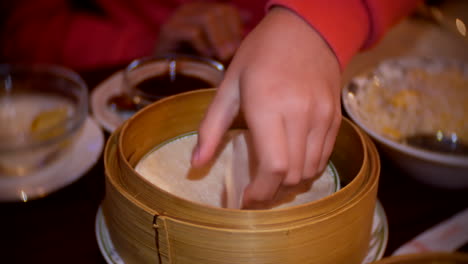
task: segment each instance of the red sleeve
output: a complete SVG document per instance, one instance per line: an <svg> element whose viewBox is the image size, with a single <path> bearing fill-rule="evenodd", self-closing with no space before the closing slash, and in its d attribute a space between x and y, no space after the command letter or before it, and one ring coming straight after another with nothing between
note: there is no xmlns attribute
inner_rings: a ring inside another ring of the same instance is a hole
<svg viewBox="0 0 468 264"><path fill-rule="evenodd" d="M2 32L3 46L0 52L6 60L16 62L33 62L56 63L78 69L90 68L127 62L134 58L151 54L154 48L160 23L166 19L181 0L164 1L144 0L129 1L125 0L98 0L97 2L104 12L104 16L100 16L72 10L66 0L23 0L11 13Z"/></svg>
<svg viewBox="0 0 468 264"><path fill-rule="evenodd" d="M316 30L322 35L336 55L342 67L345 67L353 56L360 50L364 49L373 45L384 35L386 31L400 19L409 14L422 0L329 0L325 1L321 0L272 0L267 4L267 8L271 8L272 6L279 5L289 8L301 16Z"/></svg>

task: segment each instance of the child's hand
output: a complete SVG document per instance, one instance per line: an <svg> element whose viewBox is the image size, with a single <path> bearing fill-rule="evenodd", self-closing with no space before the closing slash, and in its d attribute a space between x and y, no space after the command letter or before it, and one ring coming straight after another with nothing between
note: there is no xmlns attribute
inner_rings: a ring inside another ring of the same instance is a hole
<svg viewBox="0 0 468 264"><path fill-rule="evenodd" d="M295 185L303 179L309 179L317 176L324 170L332 151L341 120L340 95L340 69L336 57L318 33L296 14L284 8L276 7L269 12L264 19L245 39L236 54L199 129L199 141L192 160L193 166L199 166L208 162L212 158L222 137L239 111L243 112L253 138L254 146L259 165L258 172L254 180L244 191L244 207L254 206L256 202L270 200L282 185Z"/></svg>

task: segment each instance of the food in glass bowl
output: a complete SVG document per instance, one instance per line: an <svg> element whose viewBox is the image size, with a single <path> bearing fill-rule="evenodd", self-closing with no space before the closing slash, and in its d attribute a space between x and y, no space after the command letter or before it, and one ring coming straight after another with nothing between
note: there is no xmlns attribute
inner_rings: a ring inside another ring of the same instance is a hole
<svg viewBox="0 0 468 264"><path fill-rule="evenodd" d="M45 65L12 65L2 64L0 68L0 76L2 81L0 85L0 147L0 176L23 176L46 166L55 160L67 147L79 133L87 116L87 87L78 75L69 70L57 66Z"/></svg>

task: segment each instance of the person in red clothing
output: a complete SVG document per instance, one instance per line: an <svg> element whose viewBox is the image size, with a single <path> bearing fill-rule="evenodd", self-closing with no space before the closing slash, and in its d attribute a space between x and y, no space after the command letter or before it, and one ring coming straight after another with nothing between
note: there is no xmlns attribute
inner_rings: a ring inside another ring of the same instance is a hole
<svg viewBox="0 0 468 264"><path fill-rule="evenodd" d="M198 54L216 58L224 61L230 59L244 34L260 20L264 13L265 1L233 0L229 1L153 0L137 0L133 1L119 0L17 0L2 4L2 11L10 10L2 18L7 17L0 32L1 43L0 56L3 61L16 62L32 62L61 64L79 71L108 66L125 64L136 58L151 55L155 52L163 53L172 50L182 43L189 43Z"/></svg>
<svg viewBox="0 0 468 264"><path fill-rule="evenodd" d="M410 0L273 0L268 3L268 12L264 18L243 41L236 53L199 129L199 140L192 156L192 166L199 166L207 163L213 156L221 138L239 111L243 113L252 136L256 156L259 166L255 178L244 191L243 207L255 207L256 203L272 199L281 186L294 185L304 179L314 178L324 170L332 151L341 121L340 92L341 73L353 55L363 49L375 44L387 30L401 18L413 10L420 1Z"/></svg>
<svg viewBox="0 0 468 264"><path fill-rule="evenodd" d="M244 192L244 206L249 207L274 197L280 187L297 184L300 180L314 178L323 171L331 154L341 121L340 84L342 70L356 53L375 44L390 27L416 7L420 0L270 0L266 7L267 13L242 41L237 49L217 41L210 43L217 57L228 57L229 51L237 50L199 129L199 140L192 156L192 165L196 167L206 164L212 159L224 134L237 114L242 110L252 135L259 166L256 177ZM78 67L123 61L150 53L154 48L156 36L163 35L170 47L184 39L188 39L199 52L206 52L204 45L194 43L198 41L196 37L173 37L171 29L160 29L176 9L177 4L184 4L183 0L164 1L151 7L150 2L159 2L155 0L98 0L97 2L113 22L105 22L99 17L87 14L71 15L67 8L64 0L35 0L47 14L54 14L55 22L46 27L40 23L30 25L23 18L41 17L45 14L34 12L40 6L32 4L9 19L6 27L9 44L3 49L4 54L41 60L53 58ZM232 1L240 8L262 3L258 1ZM258 11L252 17L253 24L261 16ZM200 20L188 20L188 25L198 24ZM167 22L168 28L177 23Z"/></svg>

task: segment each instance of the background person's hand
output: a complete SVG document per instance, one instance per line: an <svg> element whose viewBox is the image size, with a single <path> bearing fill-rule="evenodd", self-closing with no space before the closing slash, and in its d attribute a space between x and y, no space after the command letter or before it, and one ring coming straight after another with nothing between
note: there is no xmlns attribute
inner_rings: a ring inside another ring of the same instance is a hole
<svg viewBox="0 0 468 264"><path fill-rule="evenodd" d="M243 203L244 207L255 207L255 204L270 200L282 185L295 185L303 179L309 179L317 176L325 169L332 151L341 120L340 95L340 68L336 57L319 34L296 14L284 8L276 7L271 10L262 21L245 39L236 54L199 129L199 142L193 153L192 166L200 166L212 159L223 135L231 124L234 117L242 110L253 139L255 152L259 167L254 180L245 190Z"/></svg>
<svg viewBox="0 0 468 264"><path fill-rule="evenodd" d="M227 3L211 2L194 2L185 4L178 8L167 22L161 26L160 34L156 48L156 53L159 54L175 51L183 45L188 45L199 55L209 57L214 57L222 61L226 61L232 58L242 39L242 24L239 12L233 5Z"/></svg>

